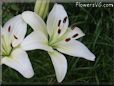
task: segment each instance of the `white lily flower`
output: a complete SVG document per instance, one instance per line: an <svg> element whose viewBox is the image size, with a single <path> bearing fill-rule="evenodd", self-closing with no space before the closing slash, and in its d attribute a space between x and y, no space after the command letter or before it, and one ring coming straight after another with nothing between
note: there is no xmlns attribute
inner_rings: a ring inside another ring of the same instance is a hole
<svg viewBox="0 0 114 86"><path fill-rule="evenodd" d="M22 16L23 15L19 15L17 16L16 16L8 21L1 30L2 34L1 33L2 48L1 63L2 64L4 64L14 69L24 76L26 78L31 78L34 74L34 72L31 64L27 54L21 45L21 42L22 44L27 30L27 24L23 21ZM30 39L29 41L28 39L28 42L31 41L35 40L34 39ZM32 48L31 49L32 51Z"/></svg>
<svg viewBox="0 0 114 86"><path fill-rule="evenodd" d="M28 49L32 46L32 47L37 45L37 48L43 49L47 51L48 51L49 54L51 58L52 62L54 66L57 79L58 82L61 82L64 78L66 74L67 70L67 61L65 57L62 53L73 56L78 57L84 58L88 60L94 61L95 59L95 55L83 44L77 40L74 40L86 35L77 27L68 28L69 21L68 18L67 14L63 6L59 4L55 4L53 8L49 14L48 16L47 23L47 27L46 25L43 20L42 20L40 16L39 17L36 13L29 11L23 12L22 15L23 18L26 23L28 24L37 32L36 35L32 35L33 38L38 37L39 44L38 42L36 45L27 46L29 43L27 42L22 43L22 46L26 46L24 49ZM31 36L27 36L29 37L24 39L26 40L30 40L31 38ZM50 49L47 46L51 47ZM53 50L51 50L51 48L53 48ZM49 39L48 37L49 34ZM39 34L39 38L38 36Z"/></svg>

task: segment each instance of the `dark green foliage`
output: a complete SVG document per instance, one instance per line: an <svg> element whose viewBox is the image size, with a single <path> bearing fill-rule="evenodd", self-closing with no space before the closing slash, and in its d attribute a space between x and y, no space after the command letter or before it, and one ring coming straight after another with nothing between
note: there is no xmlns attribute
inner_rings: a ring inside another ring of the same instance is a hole
<svg viewBox="0 0 114 86"><path fill-rule="evenodd" d="M68 61L68 71L66 76L63 82L61 83L66 84L104 84L102 83L112 84L113 80L113 60L114 62L113 55L113 50L114 40L112 39L113 33L113 27L114 19L112 18L113 14L113 8L83 8L75 7L75 4L71 3L67 3L63 4L69 16L70 22L70 26L75 23L76 23L77 26L82 29L82 31L86 34L85 37L80 38L80 42L81 41L96 55L96 60L93 62L83 59L65 55ZM35 73L34 77L30 79L27 79L23 77L18 73L14 70L4 65L3 66L3 83L6 84L12 84L12 83L16 84L21 83L25 84L29 83L34 84L53 84L57 83L53 66L50 58L46 51L38 50L33 50L35 51L31 51L27 52L29 56L34 69ZM3 24L9 19L14 16L21 13L26 10L30 10L33 11L34 3L24 4L26 3L9 3L5 4L4 2L3 7ZM28 33L29 33L33 30L28 27Z"/></svg>

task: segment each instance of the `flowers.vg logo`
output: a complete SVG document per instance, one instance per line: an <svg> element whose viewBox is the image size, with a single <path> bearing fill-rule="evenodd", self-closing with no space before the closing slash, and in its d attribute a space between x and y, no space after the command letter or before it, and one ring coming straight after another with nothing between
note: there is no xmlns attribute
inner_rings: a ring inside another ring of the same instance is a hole
<svg viewBox="0 0 114 86"><path fill-rule="evenodd" d="M108 4L100 2L90 3L86 3L76 2L76 7L113 7L113 4L109 4L108 2Z"/></svg>

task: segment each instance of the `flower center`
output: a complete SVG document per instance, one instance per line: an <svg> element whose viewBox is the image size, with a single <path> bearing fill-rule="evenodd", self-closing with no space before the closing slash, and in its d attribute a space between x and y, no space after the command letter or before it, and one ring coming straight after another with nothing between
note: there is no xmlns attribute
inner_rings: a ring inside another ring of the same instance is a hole
<svg viewBox="0 0 114 86"><path fill-rule="evenodd" d="M50 38L48 42L48 45L54 48L57 46L55 46L56 44L57 43L65 39L65 36L68 34L62 34L64 35L56 39L52 39ZM69 39L69 41L70 41L70 40Z"/></svg>
<svg viewBox="0 0 114 86"><path fill-rule="evenodd" d="M2 56L9 56L13 48L11 42L11 40L10 40L8 35L4 35L3 37L2 35Z"/></svg>
<svg viewBox="0 0 114 86"><path fill-rule="evenodd" d="M56 31L50 39L49 40L49 44L48 42L49 46L50 46L54 48L56 44L57 43L61 41L62 39L63 41L66 35L64 32L64 34L60 36L60 33L61 35L63 30L62 29L68 18L67 15L66 18L65 16L63 20L58 20L57 29L57 33ZM61 25L62 25L62 26L61 27Z"/></svg>
<svg viewBox="0 0 114 86"><path fill-rule="evenodd" d="M61 41L64 41L68 43L69 41L71 41L72 39L76 39L77 36L79 36L79 34L77 33L75 28L76 28L76 25L75 24L73 26L71 26L71 28L68 28L72 30L66 30L66 32L62 33L62 32L64 28L62 26L64 26L65 23L65 24L68 18L67 18L67 16L66 17L65 16L63 20L58 20L58 23L57 23L57 30L54 32L54 34L50 37L48 44L50 46L54 48L56 48L57 43ZM61 33L62 35L60 35ZM63 25L61 26L61 25Z"/></svg>

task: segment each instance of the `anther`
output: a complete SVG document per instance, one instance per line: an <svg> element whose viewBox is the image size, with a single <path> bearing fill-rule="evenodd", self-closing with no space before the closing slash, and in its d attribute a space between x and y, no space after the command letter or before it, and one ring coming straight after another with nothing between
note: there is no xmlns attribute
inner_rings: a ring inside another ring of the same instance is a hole
<svg viewBox="0 0 114 86"><path fill-rule="evenodd" d="M58 29L58 34L62 33L61 32L61 29Z"/></svg>
<svg viewBox="0 0 114 86"><path fill-rule="evenodd" d="M61 20L59 20L58 24L58 28L60 26L61 22Z"/></svg>
<svg viewBox="0 0 114 86"><path fill-rule="evenodd" d="M67 17L65 17L63 21L63 23L66 23Z"/></svg>
<svg viewBox="0 0 114 86"><path fill-rule="evenodd" d="M11 48L13 48L12 44L10 44Z"/></svg>
<svg viewBox="0 0 114 86"><path fill-rule="evenodd" d="M14 38L17 39L19 39L15 36L14 34Z"/></svg>
<svg viewBox="0 0 114 86"><path fill-rule="evenodd" d="M74 38L78 36L78 34L76 34L71 37Z"/></svg>
<svg viewBox="0 0 114 86"><path fill-rule="evenodd" d="M68 38L64 40L67 42L71 40L71 39L72 38Z"/></svg>
<svg viewBox="0 0 114 86"><path fill-rule="evenodd" d="M73 24L71 27L72 30L74 30L76 26L76 24Z"/></svg>
<svg viewBox="0 0 114 86"><path fill-rule="evenodd" d="M8 32L12 31L11 30L11 26L8 27Z"/></svg>

